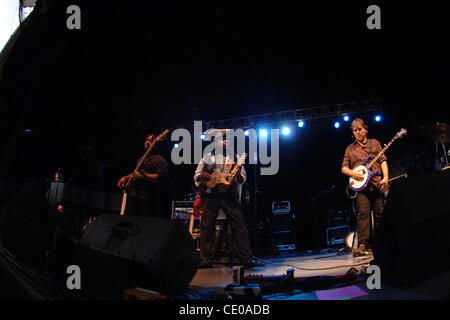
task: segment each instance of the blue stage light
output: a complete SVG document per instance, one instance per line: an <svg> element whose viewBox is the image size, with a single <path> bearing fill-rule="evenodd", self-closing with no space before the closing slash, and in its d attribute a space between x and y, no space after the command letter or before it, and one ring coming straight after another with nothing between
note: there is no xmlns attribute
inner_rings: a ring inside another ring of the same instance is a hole
<svg viewBox="0 0 450 320"><path fill-rule="evenodd" d="M200 136L201 140L204 140L205 139L205 135L203 134Z"/></svg>
<svg viewBox="0 0 450 320"><path fill-rule="evenodd" d="M178 148L178 144L176 142L174 145L174 148Z"/></svg>
<svg viewBox="0 0 450 320"><path fill-rule="evenodd" d="M376 115L374 118L376 122L380 122L382 119L381 115Z"/></svg>
<svg viewBox="0 0 450 320"><path fill-rule="evenodd" d="M268 133L268 130L266 129L261 129L260 128L259 133L261 137L267 137Z"/></svg>
<svg viewBox="0 0 450 320"><path fill-rule="evenodd" d="M249 134L249 130L245 130L244 134L246 135L244 136L248 136Z"/></svg>
<svg viewBox="0 0 450 320"><path fill-rule="evenodd" d="M346 115L343 117L344 121L348 122L350 119L351 118L347 115Z"/></svg>
<svg viewBox="0 0 450 320"><path fill-rule="evenodd" d="M288 127L283 127L282 130L282 134L285 135L289 135L291 133L291 129Z"/></svg>
<svg viewBox="0 0 450 320"><path fill-rule="evenodd" d="M304 128L304 121L300 120L298 123L298 127L302 128L303 126Z"/></svg>
<svg viewBox="0 0 450 320"><path fill-rule="evenodd" d="M337 120L334 124L334 126L336 129L340 127L340 122L338 121Z"/></svg>

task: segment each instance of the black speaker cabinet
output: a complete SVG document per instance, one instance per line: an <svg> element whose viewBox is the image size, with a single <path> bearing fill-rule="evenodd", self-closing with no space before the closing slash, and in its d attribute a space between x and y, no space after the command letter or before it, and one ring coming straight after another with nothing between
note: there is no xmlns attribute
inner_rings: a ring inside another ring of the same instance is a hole
<svg viewBox="0 0 450 320"><path fill-rule="evenodd" d="M402 180L394 181L390 189L382 221L376 231L373 246L374 259L373 264L380 266L382 282L402 287L409 287L421 282L428 280L443 272L450 270L450 182L450 170L446 170Z"/></svg>
<svg viewBox="0 0 450 320"><path fill-rule="evenodd" d="M278 251L295 251L297 246L296 242L295 223L295 215L291 212L284 212L280 213L273 213L271 221L273 239L277 247Z"/></svg>
<svg viewBox="0 0 450 320"><path fill-rule="evenodd" d="M86 230L81 240L83 247L77 249L72 260L74 264L84 264L84 267L80 266L86 286L97 286L101 284L109 286L111 282L122 282L127 278L129 282L122 285L126 289L136 286L165 293L173 293L188 287L198 268L199 258L193 238L182 223L162 218L153 218L133 216L121 216L117 214L109 214L103 213ZM111 263L116 263L117 269L111 268Z"/></svg>

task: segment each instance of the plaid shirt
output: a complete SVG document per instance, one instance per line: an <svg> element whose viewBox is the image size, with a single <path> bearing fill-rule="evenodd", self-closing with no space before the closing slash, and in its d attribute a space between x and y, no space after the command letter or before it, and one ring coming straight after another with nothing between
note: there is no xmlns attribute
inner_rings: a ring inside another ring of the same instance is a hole
<svg viewBox="0 0 450 320"><path fill-rule="evenodd" d="M360 164L364 164L366 160L369 155L373 158L380 152L383 150L379 141L375 139L366 139L366 142L362 144L358 143L356 140L348 146L345 152L341 167L347 167L351 169L355 167ZM379 170L378 171L377 175L372 178L370 184L378 189L382 178L382 173L381 164L385 161L387 161L387 157L383 153L373 165L371 169L373 171ZM371 150L369 150L369 145L371 145Z"/></svg>

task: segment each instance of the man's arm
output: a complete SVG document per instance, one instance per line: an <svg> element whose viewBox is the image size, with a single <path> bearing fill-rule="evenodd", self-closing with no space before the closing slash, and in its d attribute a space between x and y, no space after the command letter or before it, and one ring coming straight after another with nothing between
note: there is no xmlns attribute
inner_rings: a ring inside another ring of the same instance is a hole
<svg viewBox="0 0 450 320"><path fill-rule="evenodd" d="M134 171L133 175L134 174L138 180L139 179L147 181L151 183L159 183L168 176L168 165L165 159L160 156L156 156L147 162L146 164L150 171L155 173L150 173L144 169L139 170L139 172Z"/></svg>
<svg viewBox="0 0 450 320"><path fill-rule="evenodd" d="M194 182L198 189L202 184L202 183L211 179L210 175L206 172L203 172L204 165L205 161L204 158L202 158L199 163L196 169L194 176Z"/></svg>
<svg viewBox="0 0 450 320"><path fill-rule="evenodd" d="M358 180L362 180L364 177L363 175L356 171L352 170L345 166L343 168L342 166L341 172L345 175L349 177L352 177Z"/></svg>
<svg viewBox="0 0 450 320"><path fill-rule="evenodd" d="M236 180L238 184L242 184L245 183L246 179L246 173L245 169L243 165L241 165L241 169L240 167L239 171L236 176Z"/></svg>
<svg viewBox="0 0 450 320"><path fill-rule="evenodd" d="M151 174L144 170L144 169L140 169L142 170L136 172L136 171L132 174L135 174L136 178L148 181L152 183L158 183L160 179L159 174Z"/></svg>
<svg viewBox="0 0 450 320"><path fill-rule="evenodd" d="M389 173L387 161L383 161L381 164L381 166L383 177L380 183L380 190L381 192L385 192L386 191L388 187Z"/></svg>

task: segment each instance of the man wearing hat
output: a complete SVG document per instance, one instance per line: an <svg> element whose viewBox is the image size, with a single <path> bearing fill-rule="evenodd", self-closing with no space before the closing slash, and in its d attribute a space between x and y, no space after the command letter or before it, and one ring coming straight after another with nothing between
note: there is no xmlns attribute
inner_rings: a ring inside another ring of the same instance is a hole
<svg viewBox="0 0 450 320"><path fill-rule="evenodd" d="M236 165L236 157L233 150L227 149L227 144L226 129L209 131L215 138L215 149L205 155L200 161L194 175L194 181L196 186L202 190L203 208L203 213L201 217L200 230L200 253L201 259L200 268L209 268L213 267L212 259L214 255L215 224L220 209L222 209L231 228L233 240L233 250L242 265L248 268L264 265L253 260L249 242L248 231L240 207L240 191L246 180L246 173L243 165L239 166L235 181L232 185L220 184L213 188L206 187L206 183L211 180L211 174L218 170L226 176L231 172ZM226 155L224 155L224 149L226 149Z"/></svg>

